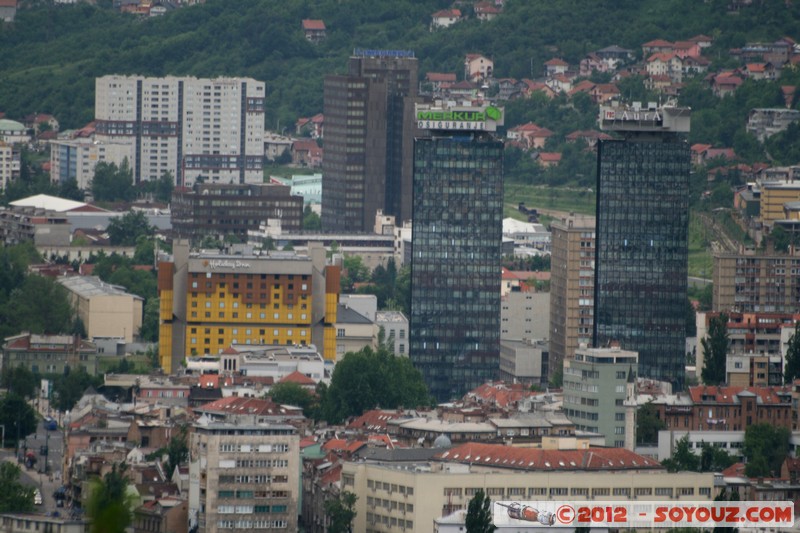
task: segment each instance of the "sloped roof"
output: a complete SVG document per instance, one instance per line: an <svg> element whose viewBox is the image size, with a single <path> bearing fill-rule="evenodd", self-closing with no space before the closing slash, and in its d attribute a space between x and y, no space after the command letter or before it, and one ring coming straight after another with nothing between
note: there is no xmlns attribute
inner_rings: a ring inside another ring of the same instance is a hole
<svg viewBox="0 0 800 533"><path fill-rule="evenodd" d="M367 442L359 440L349 442L344 439L334 438L329 440L321 446L323 451L328 451L352 453L367 445Z"/></svg>
<svg viewBox="0 0 800 533"><path fill-rule="evenodd" d="M371 320L349 307L342 304L338 304L336 322L339 324L372 324Z"/></svg>
<svg viewBox="0 0 800 533"><path fill-rule="evenodd" d="M75 210L90 205L84 202L80 202L43 194L39 194L11 202L9 205L23 207L32 207L49 210L61 213ZM95 208L99 211L103 211L101 208Z"/></svg>
<svg viewBox="0 0 800 533"><path fill-rule="evenodd" d="M661 48L672 47L674 43L661 39L656 39L643 44L642 47L653 48L657 47Z"/></svg>
<svg viewBox="0 0 800 533"><path fill-rule="evenodd" d="M553 58L543 63L547 66L561 66L568 67L569 65L568 63L559 58Z"/></svg>
<svg viewBox="0 0 800 533"><path fill-rule="evenodd" d="M442 10L436 12L432 14L432 18L461 18L461 11L458 9L446 9Z"/></svg>
<svg viewBox="0 0 800 533"><path fill-rule="evenodd" d="M587 450L547 450L531 448L520 448L497 444L467 443L452 448L436 456L435 460L490 466L496 468L506 468L518 470L539 471L607 471L611 472L629 470L662 470L663 468L659 462L622 448L591 448Z"/></svg>
<svg viewBox="0 0 800 533"><path fill-rule="evenodd" d="M326 28L324 23L322 20L310 19L303 19L302 22L302 26L304 30L325 30Z"/></svg>
<svg viewBox="0 0 800 533"><path fill-rule="evenodd" d="M278 383L296 383L300 385L315 385L316 383L314 380L307 376L296 370L280 379Z"/></svg>
<svg viewBox="0 0 800 533"><path fill-rule="evenodd" d="M453 73L428 72L426 75L426 80L433 82L456 82L456 75L457 74Z"/></svg>
<svg viewBox="0 0 800 533"><path fill-rule="evenodd" d="M203 405L195 410L202 411L240 415L285 415L294 414L294 411L290 411L271 401L262 399L243 397L236 397L232 396L219 399Z"/></svg>

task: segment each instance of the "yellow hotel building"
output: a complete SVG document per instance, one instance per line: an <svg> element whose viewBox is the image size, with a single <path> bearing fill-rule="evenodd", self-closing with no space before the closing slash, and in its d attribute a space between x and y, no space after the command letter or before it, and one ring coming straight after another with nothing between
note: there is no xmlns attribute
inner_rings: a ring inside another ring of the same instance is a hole
<svg viewBox="0 0 800 533"><path fill-rule="evenodd" d="M336 351L335 338L336 309L339 297L340 267L327 265L325 251L321 246L309 248L308 255L297 255L292 252L275 252L258 256L228 255L189 252L188 240L176 240L173 247L173 261L159 264L158 288L160 299L159 358L163 371L172 374L187 356L204 354L217 355L232 344L266 344L315 345L326 359L335 360Z"/></svg>

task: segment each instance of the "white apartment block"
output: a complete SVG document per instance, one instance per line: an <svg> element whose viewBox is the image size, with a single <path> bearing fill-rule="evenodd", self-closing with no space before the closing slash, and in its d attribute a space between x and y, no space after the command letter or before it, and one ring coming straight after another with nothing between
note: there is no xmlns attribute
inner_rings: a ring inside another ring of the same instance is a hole
<svg viewBox="0 0 800 533"><path fill-rule="evenodd" d="M189 491L189 513L190 531L196 524L198 533L212 533L228 531L263 530L297 531L298 502L300 479L299 439L295 427L284 424L257 424L209 422L204 416L195 425L190 440Z"/></svg>
<svg viewBox="0 0 800 533"><path fill-rule="evenodd" d="M4 190L12 181L16 180L20 172L20 153L13 149L11 145L0 141L0 191Z"/></svg>
<svg viewBox="0 0 800 533"><path fill-rule="evenodd" d="M129 164L134 160L134 144L126 141L120 142L116 139L111 139L101 142L91 138L80 137L73 139L55 140L50 142L51 181L58 184L74 178L77 182L78 188L85 190L90 190L96 165L100 162L113 163L119 167L127 157Z"/></svg>
<svg viewBox="0 0 800 533"><path fill-rule="evenodd" d="M190 186L201 176L206 182L223 183L263 183L265 83L249 78L198 79L191 77L148 78L139 76L112 76L97 78L95 113L98 141L123 139L132 146L134 156L131 162L135 182L155 180L170 171L179 185Z"/></svg>

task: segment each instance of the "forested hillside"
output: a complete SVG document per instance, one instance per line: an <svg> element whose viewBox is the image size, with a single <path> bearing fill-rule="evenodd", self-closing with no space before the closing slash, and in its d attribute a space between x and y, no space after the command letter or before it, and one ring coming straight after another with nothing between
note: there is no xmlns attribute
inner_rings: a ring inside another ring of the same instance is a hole
<svg viewBox="0 0 800 533"><path fill-rule="evenodd" d="M777 0L758 0L731 16L728 10L729 0L556 0L506 0L504 12L493 21L481 23L473 18L433 33L429 31L430 14L452 4L447 0L208 0L207 4L180 9L158 18L144 19L117 13L108 7L84 4L55 6L45 1L23 0L15 22L0 27L0 109L12 118L35 112L53 113L67 129L81 126L93 118L94 77L118 73L153 75L250 76L268 82L267 128L290 125L298 117L322 111L322 76L346 69L346 59L355 47L412 49L417 55L422 71L463 72L463 54L477 51L495 59L496 77L539 77L545 60L557 55L574 64L589 51L614 44L640 51L640 44L652 39L684 39L702 32L716 39L710 57L719 66L729 61L726 51L750 40L771 40L785 35L800 38L800 3ZM299 27L303 18L324 19L329 37L316 47L305 40Z"/></svg>

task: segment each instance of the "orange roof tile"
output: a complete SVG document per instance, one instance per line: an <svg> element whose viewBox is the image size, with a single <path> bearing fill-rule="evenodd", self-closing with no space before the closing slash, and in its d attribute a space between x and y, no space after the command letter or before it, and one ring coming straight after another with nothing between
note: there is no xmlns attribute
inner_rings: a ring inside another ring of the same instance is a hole
<svg viewBox="0 0 800 533"><path fill-rule="evenodd" d="M303 374L298 371L294 371L280 379L278 383L283 383L287 382L296 383L300 385L316 385L315 381L309 377Z"/></svg>
<svg viewBox="0 0 800 533"><path fill-rule="evenodd" d="M304 19L302 22L302 26L304 30L325 30L326 28L324 23L322 20L308 19Z"/></svg>

